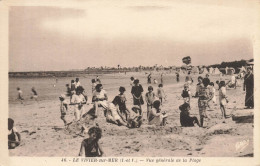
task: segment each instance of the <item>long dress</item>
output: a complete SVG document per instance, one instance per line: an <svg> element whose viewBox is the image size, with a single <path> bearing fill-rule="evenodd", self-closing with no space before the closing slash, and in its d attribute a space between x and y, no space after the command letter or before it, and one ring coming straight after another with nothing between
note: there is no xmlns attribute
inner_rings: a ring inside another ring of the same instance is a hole
<svg viewBox="0 0 260 166"><path fill-rule="evenodd" d="M246 91L245 102L245 106L250 107L252 107L253 109L254 105L254 77L253 73L249 74L245 74L247 75L244 77L244 83Z"/></svg>

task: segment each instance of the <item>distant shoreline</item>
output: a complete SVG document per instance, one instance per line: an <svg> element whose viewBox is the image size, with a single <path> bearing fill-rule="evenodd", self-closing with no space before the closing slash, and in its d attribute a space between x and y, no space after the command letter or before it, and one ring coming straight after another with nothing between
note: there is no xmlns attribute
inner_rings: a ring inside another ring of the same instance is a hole
<svg viewBox="0 0 260 166"><path fill-rule="evenodd" d="M15 77L22 78L26 78L30 77L31 78L48 77L71 77L80 76L88 74L107 74L116 73L133 72L137 72L139 71L126 70L122 70L118 69L120 70L92 70L86 71L88 70L74 71L41 71L23 72L8 72L9 78L17 78Z"/></svg>
<svg viewBox="0 0 260 166"><path fill-rule="evenodd" d="M9 78L16 78L14 77L23 78L27 78L52 77L70 77L81 76L85 74L107 74L116 73L137 72L147 72L158 71L156 72L167 71L176 71L176 69L182 69L182 67L178 67L174 66L170 67L156 66L156 71L154 67L150 67L138 66L140 67L126 68L89 68L84 70L80 70L60 71L39 71L19 72L8 72ZM247 66L249 61L253 63L254 59L249 59L251 60L244 60L228 62L223 62L220 64L211 65L207 66L203 66L208 69L207 70L211 67L220 69L224 70L227 67L231 67L235 69L235 73L237 73L242 66ZM193 67L197 67L199 66L195 66Z"/></svg>

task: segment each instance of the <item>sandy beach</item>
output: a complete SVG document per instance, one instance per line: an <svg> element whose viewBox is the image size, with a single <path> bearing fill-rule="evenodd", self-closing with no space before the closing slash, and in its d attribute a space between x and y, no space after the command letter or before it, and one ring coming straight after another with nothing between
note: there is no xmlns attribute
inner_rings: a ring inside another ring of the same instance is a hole
<svg viewBox="0 0 260 166"><path fill-rule="evenodd" d="M180 78L180 82L176 83L175 73L165 73L164 78L164 90L167 96L167 100L163 103L162 110L167 111L168 117L168 124L163 127L148 125L146 117L143 124L140 128L130 129L129 128L108 123L100 110L97 121L103 132L100 142L107 157L133 156L138 157L167 157L171 156L228 157L253 156L253 135L254 123L237 123L230 118L223 120L219 106L217 85L215 84L217 104L211 103L207 113L208 117L205 121L205 128L195 127L181 127L180 122L180 111L178 108L183 102L181 95L183 89L184 79L184 74ZM63 122L60 118L59 101L58 97L66 92L65 84L70 83L71 78L64 77L58 78L57 83L55 78L9 78L9 117L14 119L16 127L20 133L22 138L22 144L15 149L9 150L10 156L67 157L78 156L81 143L84 138L74 132L64 130ZM113 74L99 75L104 88L107 91L110 102L117 95L119 86L124 86L126 89L127 107L130 108L133 106L131 94L130 77L133 76L139 79L144 89L143 97L147 90L148 85L146 79L147 75L143 72L137 73L117 73ZM227 105L227 114L232 115L239 111L254 111L252 110L244 110L244 103L245 93L241 85L234 89L228 89L227 94L229 98L229 102ZM91 80L95 75L79 76L81 84L85 89L88 95L88 105L83 106L86 113L92 106L90 103L91 95ZM191 114L199 119L198 102L198 98L191 98ZM24 105L16 100L17 96L16 86L22 89L25 99ZM38 102L29 99L31 86L35 88L39 94ZM73 108L71 105L66 116L69 122L74 119ZM191 92L195 95L195 91L198 75L192 75L194 82L191 87ZM152 79L155 78L160 82L160 73L152 73ZM211 81L215 83L220 76L214 75L210 76ZM158 85L151 84L156 92ZM228 80L231 76L224 76L223 79ZM142 107L146 113L146 102ZM85 134L86 139L89 136Z"/></svg>

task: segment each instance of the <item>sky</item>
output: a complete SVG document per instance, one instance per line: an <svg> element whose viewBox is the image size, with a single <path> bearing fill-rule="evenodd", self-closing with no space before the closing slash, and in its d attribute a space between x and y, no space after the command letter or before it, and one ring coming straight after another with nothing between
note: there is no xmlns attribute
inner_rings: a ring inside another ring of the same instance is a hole
<svg viewBox="0 0 260 166"><path fill-rule="evenodd" d="M52 3L46 4L34 3L29 6L16 2L11 5L9 12L9 71L41 71L83 69L90 67L98 67L103 66L116 67L119 63L122 67L143 66L152 66L156 64L166 66L183 65L182 58L186 56L191 56L192 65L209 65L229 61L253 58L253 41L256 29L256 10L254 3L246 3L243 1L220 1L212 3L202 0L194 2L189 0L161 1L97 1L87 1L83 2L75 0L76 1L68 1L56 4Z"/></svg>

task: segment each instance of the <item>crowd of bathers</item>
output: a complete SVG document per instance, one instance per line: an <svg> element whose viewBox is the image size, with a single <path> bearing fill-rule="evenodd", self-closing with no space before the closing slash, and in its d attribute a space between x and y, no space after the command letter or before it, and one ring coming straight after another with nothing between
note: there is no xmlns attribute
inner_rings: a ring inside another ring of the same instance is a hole
<svg viewBox="0 0 260 166"><path fill-rule="evenodd" d="M87 112L90 112L94 122L100 116L99 111L106 117L106 122L115 124L119 126L125 126L129 128L139 128L144 123L144 119L147 119L148 125L167 126L167 118L168 114L162 108L162 106L167 97L163 89L163 74L161 74L161 83L159 84L156 93L151 85L151 73L148 76L148 91L143 100L143 94L144 90L138 79L131 77L131 92L133 99L133 105L130 110L126 105L125 87L120 86L118 95L115 96L112 102L108 102L108 97L107 93L103 88L101 81L98 76L94 79L91 80L92 84L92 97L90 102L94 106ZM209 103L211 102L216 105L216 91L214 83L211 82L208 73L204 78L199 75L195 95L192 95L190 88L194 85L194 81L188 71L185 79L184 88L181 94L184 103L179 106L180 114L180 123L182 127L188 127L195 126L204 127L204 119L207 118L207 108L210 108ZM67 92L59 96L60 104L61 119L64 121L65 128L69 126L66 117L69 105L73 106L75 119L74 120L76 123L81 121L84 107L87 103L88 97L83 86L80 84L79 77L74 80L71 80L71 84L66 84ZM253 93L254 85L254 78L252 68L248 67L247 72L243 78L231 76L231 80L227 84L224 80L216 81L219 93L219 104L223 119L230 118L226 113L226 106L229 101L227 96L226 87L232 88L236 88L237 84L237 79L243 79L244 81L243 90L246 91L245 104L247 108L254 108L254 97ZM97 123L93 123L97 125L88 129L89 138L83 140L81 146L79 155L81 156L84 152L86 157L102 156L104 153L98 142L102 134L102 130L99 128ZM8 122L9 135L8 136L8 146L10 149L14 148L20 144L21 138L19 133L14 126L14 121L9 117ZM198 98L199 118L190 115L191 103L191 98ZM24 101L21 89L17 87L18 93L18 100ZM32 98L37 98L37 93L35 88L31 88L33 93ZM147 109L145 116L142 106L146 102ZM176 81L179 82L179 74L176 74Z"/></svg>

